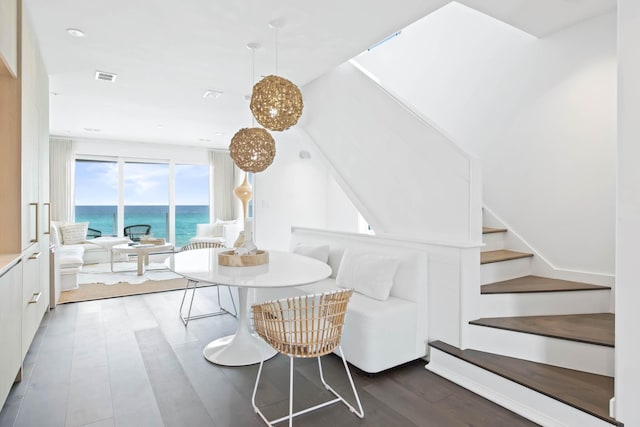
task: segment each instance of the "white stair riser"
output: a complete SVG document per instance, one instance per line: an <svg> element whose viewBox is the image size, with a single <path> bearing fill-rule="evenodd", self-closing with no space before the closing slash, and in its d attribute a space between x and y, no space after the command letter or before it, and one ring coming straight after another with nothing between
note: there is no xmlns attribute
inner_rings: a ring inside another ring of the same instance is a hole
<svg viewBox="0 0 640 427"><path fill-rule="evenodd" d="M528 388L433 348L431 348L431 357L427 369L522 416L545 427L611 427L612 425L602 420Z"/></svg>
<svg viewBox="0 0 640 427"><path fill-rule="evenodd" d="M481 283L482 285L511 279L524 276L531 274L531 257L491 263L481 265Z"/></svg>
<svg viewBox="0 0 640 427"><path fill-rule="evenodd" d="M484 252L504 249L504 233L489 233L487 234L483 234L483 243L486 245L480 251Z"/></svg>
<svg viewBox="0 0 640 427"><path fill-rule="evenodd" d="M610 376L614 376L614 348L566 340L475 325L469 325L470 331L467 346L473 349L561 367Z"/></svg>
<svg viewBox="0 0 640 427"><path fill-rule="evenodd" d="M529 293L489 294L480 295L479 304L474 311L477 317L498 317L565 314L578 314L608 312L610 305L610 290L551 292Z"/></svg>

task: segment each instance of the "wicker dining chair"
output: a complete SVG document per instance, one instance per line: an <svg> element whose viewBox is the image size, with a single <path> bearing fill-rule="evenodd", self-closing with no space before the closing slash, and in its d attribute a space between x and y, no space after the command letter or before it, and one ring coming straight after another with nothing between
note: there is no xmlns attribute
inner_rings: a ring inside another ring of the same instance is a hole
<svg viewBox="0 0 640 427"><path fill-rule="evenodd" d="M289 415L269 421L255 403L255 399L264 363L264 357L260 364L252 396L252 404L255 411L267 425L271 426L288 419L291 427L294 417L339 402L343 403L360 418L364 418L364 412L340 344L347 306L353 292L350 288L337 291L264 302L252 306L253 320L255 332L277 351L288 356L290 360L289 375ZM293 377L294 358L310 358L317 357L320 377L324 387L336 397L323 403L293 413L293 398L294 394ZM357 405L357 409L349 403L325 381L320 357L334 351L338 347Z"/></svg>
<svg viewBox="0 0 640 427"><path fill-rule="evenodd" d="M237 310L233 296L230 287L227 287L233 308L233 313L224 308L220 299L220 285L216 285L217 296L217 300L220 310L215 312L207 313L203 314L191 315L196 290L200 282L192 279L188 279L180 306L180 310L179 314L185 328L190 320L227 314L237 317ZM210 248L221 248L225 245L215 242L193 242L182 247L181 251ZM191 288L191 297L188 310L186 316L183 313L184 304L188 293Z"/></svg>

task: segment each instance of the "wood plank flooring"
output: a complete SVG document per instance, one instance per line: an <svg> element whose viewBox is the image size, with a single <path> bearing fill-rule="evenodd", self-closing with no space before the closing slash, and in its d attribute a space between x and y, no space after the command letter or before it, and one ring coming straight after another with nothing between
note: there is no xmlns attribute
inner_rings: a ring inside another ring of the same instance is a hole
<svg viewBox="0 0 640 427"><path fill-rule="evenodd" d="M481 264L486 264L491 263L511 260L523 258L532 257L534 254L514 251L508 250L495 250L493 251L481 252Z"/></svg>
<svg viewBox="0 0 640 427"><path fill-rule="evenodd" d="M547 365L495 354L468 349L462 350L442 342L437 341L430 343L431 346L498 375L595 416L613 424L618 425L616 421L608 416L609 400L614 394L614 379L610 377Z"/></svg>
<svg viewBox="0 0 640 427"><path fill-rule="evenodd" d="M603 290L610 290L611 288L607 286L602 286L583 283L529 275L509 280L483 285L481 287L481 294L521 293L555 292L578 291Z"/></svg>
<svg viewBox="0 0 640 427"><path fill-rule="evenodd" d="M611 313L594 313L592 314L557 315L485 318L478 319L470 322L470 324L526 333L581 342L603 346L614 347L615 341L615 316Z"/></svg>
<svg viewBox="0 0 640 427"><path fill-rule="evenodd" d="M246 427L263 425L252 409L250 401L258 365L242 367L222 367L210 363L201 356L204 346L212 340L233 333L237 321L230 315L194 320L185 329L178 317L178 308L182 292L167 292L62 305L46 315L25 361L23 382L16 384L0 413L0 427L119 426ZM342 405L334 405L296 418L295 426L431 426L435 427L494 426L512 427L536 425L424 369L424 361L417 361L371 377L356 370L352 371L365 412L363 421L357 418ZM288 402L288 358L277 356L266 363L257 399L267 416L274 417L286 413ZM319 402L328 396L317 375L317 363L312 360L296 360L295 395L294 410ZM326 380L350 399L349 386L339 358L327 355L323 360ZM201 288L194 304L194 313L214 310L215 288Z"/></svg>

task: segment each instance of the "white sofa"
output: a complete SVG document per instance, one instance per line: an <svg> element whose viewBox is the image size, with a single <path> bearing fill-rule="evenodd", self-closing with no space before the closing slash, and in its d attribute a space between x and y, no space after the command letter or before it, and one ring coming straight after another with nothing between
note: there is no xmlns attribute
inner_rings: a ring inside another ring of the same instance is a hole
<svg viewBox="0 0 640 427"><path fill-rule="evenodd" d="M243 225L241 221L237 220L238 221L217 221L212 224L196 224L196 237L190 238L190 243L199 242L211 242L220 243L227 246L232 246L236 240L239 234L243 229Z"/></svg>
<svg viewBox="0 0 640 427"><path fill-rule="evenodd" d="M291 237L291 248L295 248L298 244L311 245L329 245L329 257L328 262L333 271L331 277L320 282L294 288L267 289L256 291L256 300L261 301L295 295L301 295L337 289L336 280L343 254L346 248L351 252L370 253L397 258L398 264L389 297L384 302L355 292L350 300L341 343L345 356L350 363L367 373L376 373L425 356L427 352L428 315L427 308L427 253L410 242L394 239L354 233L349 233L293 227Z"/></svg>
<svg viewBox="0 0 640 427"><path fill-rule="evenodd" d="M84 243L67 245L63 244L62 236L59 227L64 224L52 222L51 227L51 244L56 247L54 252L55 256L54 261L59 265L60 279L60 283L55 285L62 291L77 289L78 287L77 274L81 271L83 264L93 264L105 262L110 262L111 251L111 247L115 245L129 242L129 238L104 236L82 242Z"/></svg>

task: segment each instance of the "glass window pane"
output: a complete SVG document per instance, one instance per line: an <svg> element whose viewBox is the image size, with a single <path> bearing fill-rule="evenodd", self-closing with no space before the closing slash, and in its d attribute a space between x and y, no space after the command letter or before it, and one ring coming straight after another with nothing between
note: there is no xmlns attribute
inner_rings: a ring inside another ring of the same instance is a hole
<svg viewBox="0 0 640 427"><path fill-rule="evenodd" d="M155 237L168 238L169 186L169 165L165 163L148 163L126 162L124 166L124 226L137 225L151 225L150 233Z"/></svg>
<svg viewBox="0 0 640 427"><path fill-rule="evenodd" d="M209 167L206 165L188 165L184 164L175 166L175 197L176 203L175 246L179 247L188 243L190 238L196 236L196 224L201 223L209 223Z"/></svg>
<svg viewBox="0 0 640 427"><path fill-rule="evenodd" d="M75 166L75 222L89 222L89 227L101 231L103 235L117 235L116 227L118 195L118 162L109 161L77 160Z"/></svg>

